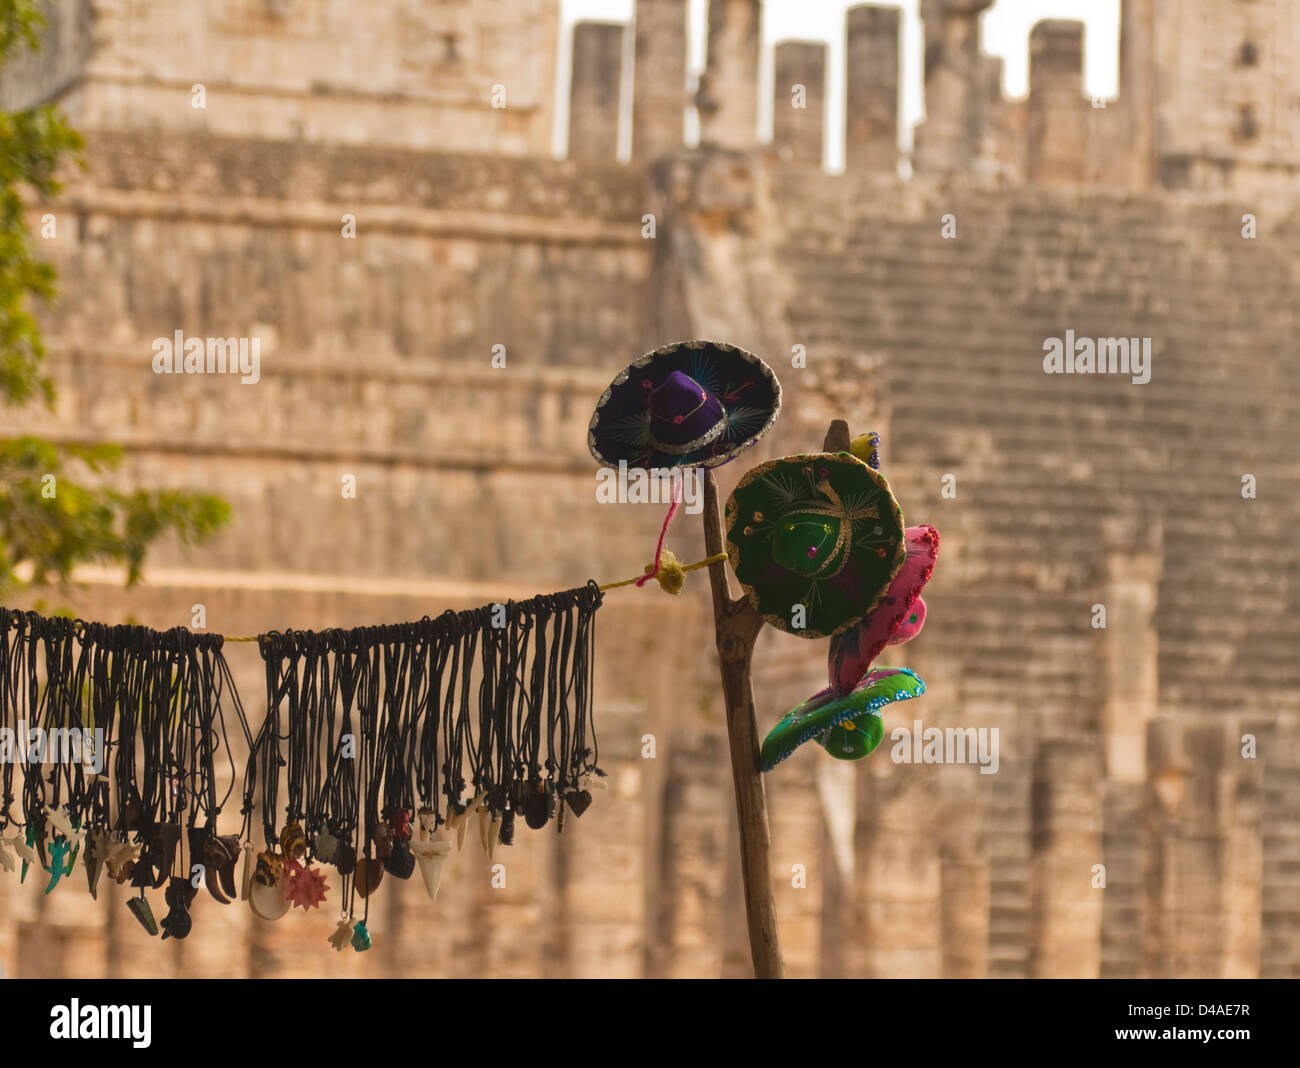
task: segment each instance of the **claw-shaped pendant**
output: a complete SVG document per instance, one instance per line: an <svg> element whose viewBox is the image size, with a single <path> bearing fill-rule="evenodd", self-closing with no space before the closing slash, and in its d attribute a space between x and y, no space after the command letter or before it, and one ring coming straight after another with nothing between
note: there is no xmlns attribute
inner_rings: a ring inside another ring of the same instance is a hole
<svg viewBox="0 0 1300 1068"><path fill-rule="evenodd" d="M102 830L96 830L91 835L84 856L84 865L87 871L88 887L92 899L97 899L97 889L111 841L108 834Z"/></svg>
<svg viewBox="0 0 1300 1068"><path fill-rule="evenodd" d="M225 896L233 901L238 895L238 889L235 879L235 866L239 856L239 844L237 836L218 836L213 840L221 844L227 859L218 869L218 881Z"/></svg>
<svg viewBox="0 0 1300 1068"><path fill-rule="evenodd" d="M201 854L205 868L204 875L205 884L211 896L220 903L229 904L234 897L238 897L234 882L234 865L239 855L238 842L231 836L210 836L202 844Z"/></svg>
<svg viewBox="0 0 1300 1068"><path fill-rule="evenodd" d="M85 836L85 832L78 829L70 840L71 848L66 863L64 874L69 876L72 872L79 855Z"/></svg>
<svg viewBox="0 0 1300 1068"><path fill-rule="evenodd" d="M455 836L456 848L458 852L463 848L463 844L468 824L468 809L460 810L453 804L449 810L445 825L447 833Z"/></svg>
<svg viewBox="0 0 1300 1068"><path fill-rule="evenodd" d="M15 840L15 847L23 862L20 877L20 883L24 881L30 865L38 862L37 853L32 847L36 840L36 834L35 827L28 825L22 840Z"/></svg>

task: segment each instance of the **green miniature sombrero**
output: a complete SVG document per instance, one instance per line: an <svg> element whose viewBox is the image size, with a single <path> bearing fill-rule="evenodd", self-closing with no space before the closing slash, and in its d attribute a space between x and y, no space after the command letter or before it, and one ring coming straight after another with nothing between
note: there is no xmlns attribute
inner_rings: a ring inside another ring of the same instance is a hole
<svg viewBox="0 0 1300 1068"><path fill-rule="evenodd" d="M919 696L925 692L925 684L915 673L907 669L885 667L871 670L851 692L837 696L829 686L802 703L784 716L766 737L761 747L760 760L762 772L769 771L789 756L801 745L814 738L833 756L840 759L858 759L871 753L883 738L884 730L880 710L887 704Z"/></svg>
<svg viewBox="0 0 1300 1068"><path fill-rule="evenodd" d="M749 601L765 620L777 628L810 639L837 635L875 609L906 558L902 513L883 476L849 453L797 454L764 463L745 474L727 502L726 515L728 556Z"/></svg>

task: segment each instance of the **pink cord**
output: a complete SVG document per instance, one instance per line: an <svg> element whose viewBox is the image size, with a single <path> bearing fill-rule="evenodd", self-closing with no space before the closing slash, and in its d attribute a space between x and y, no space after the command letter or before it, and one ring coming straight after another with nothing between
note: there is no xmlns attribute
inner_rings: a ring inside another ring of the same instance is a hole
<svg viewBox="0 0 1300 1068"><path fill-rule="evenodd" d="M659 571L664 542L668 526L675 514L680 502L682 491L682 481L678 479L674 493L674 498L663 523L656 548L653 567L651 572L636 580L635 584L638 588L656 577Z"/></svg>

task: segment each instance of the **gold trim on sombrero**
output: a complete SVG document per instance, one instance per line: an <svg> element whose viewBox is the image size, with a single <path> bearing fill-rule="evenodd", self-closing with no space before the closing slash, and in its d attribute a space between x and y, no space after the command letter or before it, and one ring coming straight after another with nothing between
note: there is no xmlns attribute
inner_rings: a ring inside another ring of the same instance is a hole
<svg viewBox="0 0 1300 1068"><path fill-rule="evenodd" d="M722 434L726 428L725 419L720 419L712 428L703 435L691 441L681 445L674 445L662 441L651 434L650 439L656 449L663 452L674 455L684 455L712 442Z"/></svg>
<svg viewBox="0 0 1300 1068"><path fill-rule="evenodd" d="M706 404L708 400L708 392L702 388L699 394L700 402L692 409L689 412L683 413L677 416L671 418L678 421L692 415ZM663 421L670 421L670 417L658 415L651 406L650 411L651 420L657 418Z"/></svg>
<svg viewBox="0 0 1300 1068"><path fill-rule="evenodd" d="M879 517L879 509L874 505L848 511L827 479L819 479L816 484L817 491L830 498L831 505L815 505L799 507L795 513L802 515L822 515L842 520L850 520L850 525L840 522L836 542L823 565L823 569L814 572L808 577L823 578L832 578L839 574L848 563L851 554L842 551L853 534L851 521ZM839 566L828 574L823 570L838 560Z"/></svg>

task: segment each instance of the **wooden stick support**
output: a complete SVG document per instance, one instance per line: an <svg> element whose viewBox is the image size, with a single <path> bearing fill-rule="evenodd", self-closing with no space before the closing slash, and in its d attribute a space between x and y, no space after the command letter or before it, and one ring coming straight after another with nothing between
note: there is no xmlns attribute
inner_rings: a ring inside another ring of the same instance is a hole
<svg viewBox="0 0 1300 1068"><path fill-rule="evenodd" d="M784 971L770 871L770 831L765 790L759 763L759 743L754 706L752 678L752 652L763 621L744 595L734 598L729 593L726 561L719 561L708 567L713 603L716 640L723 686L740 836L740 854L750 946L755 978L784 978ZM723 528L713 471L705 470L703 522L707 555L713 556L725 551ZM850 437L847 421L836 419L829 425L822 451L835 452L849 451Z"/></svg>
<svg viewBox="0 0 1300 1068"><path fill-rule="evenodd" d="M745 597L733 598L729 594L726 561L718 561L708 568L712 591L716 637L723 687L740 837L740 854L750 946L755 978L784 978L784 971L770 871L770 832L765 791L759 765L759 748L752 687L752 651L763 621ZM724 551L724 536L713 472L706 469L703 512L706 550L710 557Z"/></svg>

